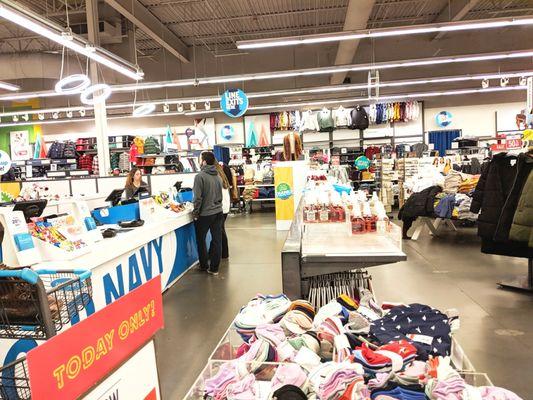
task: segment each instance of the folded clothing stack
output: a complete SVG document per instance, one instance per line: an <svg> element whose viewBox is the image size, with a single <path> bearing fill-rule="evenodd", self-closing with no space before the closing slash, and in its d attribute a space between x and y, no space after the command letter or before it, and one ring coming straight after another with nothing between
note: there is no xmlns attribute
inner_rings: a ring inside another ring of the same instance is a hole
<svg viewBox="0 0 533 400"><path fill-rule="evenodd" d="M371 323L370 331L370 335L382 344L386 344L392 341L399 340L406 340L415 346L418 352L418 359L423 360L427 360L429 355L436 356L440 355L445 356L449 355L451 351L451 329L448 316L435 309L425 305L415 303L392 308L389 313L382 318Z"/></svg>
<svg viewBox="0 0 533 400"><path fill-rule="evenodd" d="M366 373L371 375L380 372L400 371L417 357L417 349L404 339L396 342L391 342L378 348L377 350L372 350L365 343L362 347L357 347L353 353L351 360L362 365Z"/></svg>
<svg viewBox="0 0 533 400"><path fill-rule="evenodd" d="M280 321L280 324L285 330L288 335L293 334L303 334L311 329L315 315L315 307L310 303L303 300L298 300L291 303L287 312Z"/></svg>
<svg viewBox="0 0 533 400"><path fill-rule="evenodd" d="M248 302L248 304L241 309L239 313L235 318L234 325L237 331L246 343L247 341L254 336L255 330L258 325L274 323L279 321L289 309L291 302L284 294L276 296L265 296L259 295Z"/></svg>

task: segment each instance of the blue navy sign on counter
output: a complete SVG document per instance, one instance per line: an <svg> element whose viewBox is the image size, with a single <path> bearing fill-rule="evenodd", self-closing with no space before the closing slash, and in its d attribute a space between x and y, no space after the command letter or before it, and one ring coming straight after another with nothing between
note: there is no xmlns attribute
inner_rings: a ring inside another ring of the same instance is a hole
<svg viewBox="0 0 533 400"><path fill-rule="evenodd" d="M0 176L6 174L11 168L12 163L9 155L4 151L0 150Z"/></svg>
<svg viewBox="0 0 533 400"><path fill-rule="evenodd" d="M436 116L436 122L439 127L445 127L449 126L452 122L452 115L450 112L446 111L440 111Z"/></svg>
<svg viewBox="0 0 533 400"><path fill-rule="evenodd" d="M242 116L246 112L249 103L246 94L242 90L238 89L227 89L223 94L220 102L221 108L225 114L229 116L234 118Z"/></svg>

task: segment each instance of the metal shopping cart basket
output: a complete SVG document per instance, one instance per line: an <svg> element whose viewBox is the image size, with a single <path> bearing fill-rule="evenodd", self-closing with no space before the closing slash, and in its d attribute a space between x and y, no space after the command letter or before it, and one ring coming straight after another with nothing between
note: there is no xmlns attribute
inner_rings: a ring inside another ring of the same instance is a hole
<svg viewBox="0 0 533 400"><path fill-rule="evenodd" d="M92 299L92 293L91 272L84 270L66 270L62 271L52 270L32 270L28 268L13 270L0 270L0 338L15 339L28 339L43 340L52 337L74 318L79 316L79 312L84 309Z"/></svg>
<svg viewBox="0 0 533 400"><path fill-rule="evenodd" d="M28 268L11 270L0 270L0 338L9 339L28 339L45 340L54 336L86 307L92 299L92 293L91 272L84 270L39 270L35 271ZM31 399L31 395L26 361L26 357L22 357L0 368L0 399L7 400L24 400Z"/></svg>
<svg viewBox="0 0 533 400"><path fill-rule="evenodd" d="M27 369L26 357L22 357L6 365L0 369L1 382L0 383L0 399L5 400L27 400L31 399L31 394L28 374Z"/></svg>

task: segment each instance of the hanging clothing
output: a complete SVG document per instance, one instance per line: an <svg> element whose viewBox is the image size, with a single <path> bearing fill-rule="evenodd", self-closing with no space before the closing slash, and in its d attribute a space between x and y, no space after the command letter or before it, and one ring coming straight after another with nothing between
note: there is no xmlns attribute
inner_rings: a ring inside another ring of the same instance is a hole
<svg viewBox="0 0 533 400"><path fill-rule="evenodd" d="M333 111L333 116L335 127L340 128L346 128L350 126L351 124L351 118L350 111L341 106L339 108Z"/></svg>
<svg viewBox="0 0 533 400"><path fill-rule="evenodd" d="M300 127L299 131L301 132L314 131L319 131L319 127L316 114L314 113L310 110L302 112L302 115L300 123Z"/></svg>
<svg viewBox="0 0 533 400"><path fill-rule="evenodd" d="M332 132L334 129L334 122L332 116L331 110L327 109L324 109L317 113L317 120L320 132Z"/></svg>
<svg viewBox="0 0 533 400"><path fill-rule="evenodd" d="M505 210L506 202L513 188L517 174L517 157L503 153L495 155L490 163L485 164L479 181L473 194L473 198L470 210L474 213L480 212L478 220L478 235L482 240L481 252L489 254L494 254L518 257L533 258L533 248L528 248L527 243L516 242L509 240L495 240L495 236L500 218L504 214L508 213L510 209ZM501 230L496 237L500 239L505 237L505 231L502 225ZM511 203L516 195L514 191L510 201ZM503 224L507 217L504 215Z"/></svg>
<svg viewBox="0 0 533 400"><path fill-rule="evenodd" d="M351 129L354 129L363 130L367 129L369 125L369 121L367 112L366 111L363 107L358 105L352 110L351 115L352 124L351 125Z"/></svg>
<svg viewBox="0 0 533 400"><path fill-rule="evenodd" d="M533 173L530 171L526 182L522 190L510 230L509 237L512 240L519 242L527 242L529 248L533 248Z"/></svg>

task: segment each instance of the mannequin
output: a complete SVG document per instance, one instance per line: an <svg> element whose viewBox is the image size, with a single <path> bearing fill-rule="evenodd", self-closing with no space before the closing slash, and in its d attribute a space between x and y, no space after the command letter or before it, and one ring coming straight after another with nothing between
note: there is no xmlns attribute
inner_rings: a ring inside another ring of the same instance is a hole
<svg viewBox="0 0 533 400"><path fill-rule="evenodd" d="M290 132L284 137L283 142L283 155L285 161L292 161L299 160L301 155L303 151L302 148L302 144L300 136L295 132Z"/></svg>

